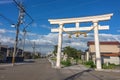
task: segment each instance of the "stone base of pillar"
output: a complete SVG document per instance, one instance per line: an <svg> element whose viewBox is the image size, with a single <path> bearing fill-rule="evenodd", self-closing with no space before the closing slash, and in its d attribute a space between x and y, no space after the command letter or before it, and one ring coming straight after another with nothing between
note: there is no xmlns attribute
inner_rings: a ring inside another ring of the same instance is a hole
<svg viewBox="0 0 120 80"><path fill-rule="evenodd" d="M61 66L58 67L58 66L53 67L56 69L61 69Z"/></svg>
<svg viewBox="0 0 120 80"><path fill-rule="evenodd" d="M103 69L97 69L96 67L95 71L103 71Z"/></svg>

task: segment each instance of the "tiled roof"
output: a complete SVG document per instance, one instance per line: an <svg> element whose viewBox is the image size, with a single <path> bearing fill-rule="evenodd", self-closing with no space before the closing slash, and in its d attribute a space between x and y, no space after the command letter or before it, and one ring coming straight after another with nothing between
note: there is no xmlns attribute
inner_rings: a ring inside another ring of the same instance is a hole
<svg viewBox="0 0 120 80"><path fill-rule="evenodd" d="M110 57L108 56L116 57L120 56L120 53L101 53L101 56L105 56ZM89 54L95 54L95 52L91 53Z"/></svg>
<svg viewBox="0 0 120 80"><path fill-rule="evenodd" d="M120 56L120 53L105 53L100 55L105 56L110 56L115 57Z"/></svg>
<svg viewBox="0 0 120 80"><path fill-rule="evenodd" d="M120 42L116 41L103 41L105 42L100 42L100 45L120 45ZM89 46L90 45L94 45L94 41L88 41L87 45Z"/></svg>

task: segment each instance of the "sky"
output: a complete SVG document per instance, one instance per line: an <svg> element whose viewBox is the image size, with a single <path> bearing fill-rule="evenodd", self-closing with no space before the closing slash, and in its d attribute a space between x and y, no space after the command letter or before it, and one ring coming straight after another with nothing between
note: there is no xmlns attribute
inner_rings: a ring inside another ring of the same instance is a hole
<svg viewBox="0 0 120 80"><path fill-rule="evenodd" d="M26 36L25 49L26 51L30 51L34 50L32 48L35 42L36 51L39 51L43 53L47 53L53 50L55 44L56 45L57 45L58 39L58 33L52 33L51 30L52 28L56 28L59 26L57 25L51 25L48 20L49 19L55 19L70 18L85 17L90 16L101 15L106 14L113 13L113 15L109 21L107 21L99 22L100 25L109 25L110 29L108 30L99 31L100 42L101 41L120 41L120 0L16 0L17 2L21 2L24 6L25 11L30 15L33 20L34 20L32 24L31 24L26 28L27 32ZM4 45L12 46L14 45L15 35L15 28L11 27L12 24L16 24L17 22L18 17L19 13L19 10L17 6L14 2L13 0L0 0L0 42ZM94 37L93 32L92 30L88 35L87 37L81 36L80 35L77 39L74 35L69 40L68 35L69 34L64 33L63 36L63 47L67 46L71 46L75 48L83 50L83 51L87 49L87 42L90 41L94 41ZM23 39L23 31L22 33L24 26L32 21L26 13L25 16L23 20L25 24L21 24L20 27L19 39ZM93 24L87 23L81 23L80 27L81 26L87 25L91 26ZM22 41L19 41L18 47L22 48ZM65 25L65 27L72 27L69 25Z"/></svg>

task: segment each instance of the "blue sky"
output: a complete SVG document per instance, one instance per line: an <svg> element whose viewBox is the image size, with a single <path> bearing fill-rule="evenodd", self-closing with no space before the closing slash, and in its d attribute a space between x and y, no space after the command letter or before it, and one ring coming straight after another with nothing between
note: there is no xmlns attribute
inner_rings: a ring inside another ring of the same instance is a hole
<svg viewBox="0 0 120 80"><path fill-rule="evenodd" d="M51 26L47 19L53 19L66 18L83 17L88 16L92 16L106 14L113 13L113 15L110 21L100 22L101 25L108 25L110 26L110 30L100 31L100 35L102 35L102 39L100 40L106 40L108 39L103 39L103 35L106 37L107 34L109 38L108 40L118 40L119 42L120 36L119 37L120 31L120 0L18 0L16 1L22 2L25 7L25 9L30 16L34 19L34 23L30 25L27 29L28 32L26 41L27 40L36 41L36 44L40 44L37 46L42 48L40 50L47 44L53 45L57 44L57 33L52 33L51 34L50 29L55 27L57 26L52 25ZM1 43L2 42L6 43L11 42L12 45L14 43L10 40L14 41L15 33L15 28L10 27L11 25L12 24L17 22L18 14L18 8L17 8L15 3L11 0L0 0L0 14L4 15L5 17L9 19L9 20L4 19L1 15L0 18L0 37L4 37L4 40L1 39ZM82 43L80 44L74 42L79 42L79 39L73 38L74 40L66 38L63 42L65 43L63 44L67 44L70 42L72 46L75 47L76 45L80 46L81 44L85 45ZM31 21L29 17L26 14L24 20L27 24L28 23ZM20 25L21 35L19 35L19 38L22 38L22 30L24 26L25 25ZM111 36L115 38L116 39L111 39ZM87 38L92 38L89 40L93 40L93 38L89 37ZM94 32L92 32L88 35L90 35ZM67 36L66 34L63 36ZM33 45L33 43L30 44ZM85 48L87 46L83 47ZM51 50L53 49L51 48L50 48ZM84 39L83 37L83 39L82 42ZM87 41L86 38L85 40ZM26 46L28 46L27 44ZM80 38L81 40L81 37ZM74 43L76 44L73 44Z"/></svg>

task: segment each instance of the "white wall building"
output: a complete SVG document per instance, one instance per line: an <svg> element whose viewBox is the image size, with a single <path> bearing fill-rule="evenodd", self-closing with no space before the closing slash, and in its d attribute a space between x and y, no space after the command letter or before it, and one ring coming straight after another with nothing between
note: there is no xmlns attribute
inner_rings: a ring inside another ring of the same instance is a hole
<svg viewBox="0 0 120 80"><path fill-rule="evenodd" d="M103 63L107 63L120 64L120 43L116 41L112 42L114 41L110 42L100 42L100 51L102 62ZM95 51L95 46L93 41L89 42L88 43L88 52L86 54L86 58L87 60L90 59L94 61L95 62L96 61L95 54L96 56Z"/></svg>

